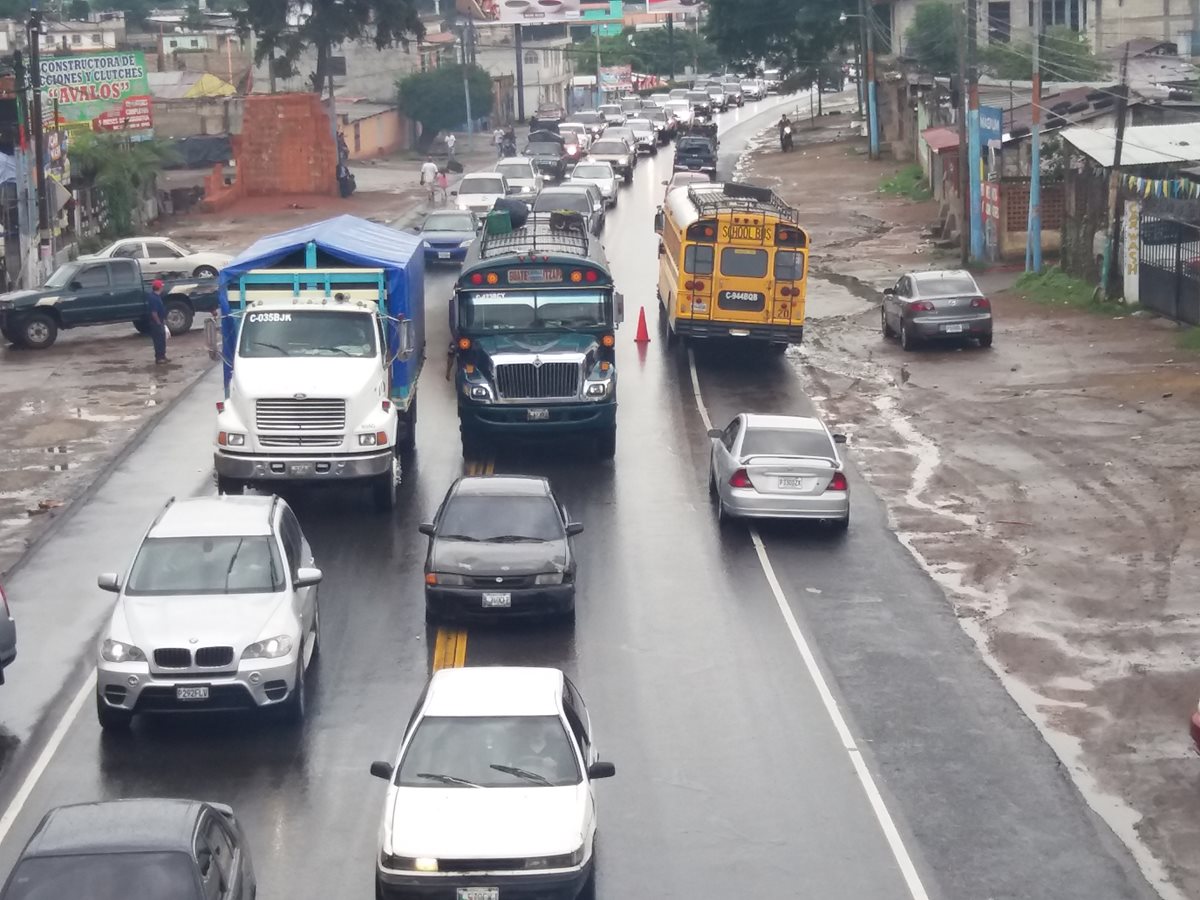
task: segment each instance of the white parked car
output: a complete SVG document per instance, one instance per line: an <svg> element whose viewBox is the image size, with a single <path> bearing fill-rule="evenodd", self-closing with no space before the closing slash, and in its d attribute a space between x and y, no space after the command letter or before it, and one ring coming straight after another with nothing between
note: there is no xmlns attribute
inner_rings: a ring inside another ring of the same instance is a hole
<svg viewBox="0 0 1200 900"><path fill-rule="evenodd" d="M510 194L526 200L531 200L541 189L543 185L543 178L537 171L531 159L527 157L507 157L498 161L494 171L504 177Z"/></svg>
<svg viewBox="0 0 1200 900"><path fill-rule="evenodd" d="M598 188L607 207L616 207L618 196L618 178L611 164L605 161L584 161L577 164L568 179L567 183L581 183L592 184Z"/></svg>
<svg viewBox="0 0 1200 900"><path fill-rule="evenodd" d="M135 237L115 241L94 254L84 255L82 259L123 258L137 259L144 276L149 277L205 278L216 277L220 270L232 259L231 255L208 252L194 252L166 237Z"/></svg>
<svg viewBox="0 0 1200 900"><path fill-rule="evenodd" d="M613 764L599 761L590 719L578 690L560 670L545 668L469 667L442 669L433 675L409 723L395 764L378 760L369 771L388 782L376 862L376 898L438 896L491 900L518 895L594 898L594 846L597 828L593 781L616 774Z"/></svg>
<svg viewBox="0 0 1200 900"><path fill-rule="evenodd" d="M464 175L455 188L451 191L451 195L457 198L457 205L459 209L470 211L482 218L492 209L496 200L508 196L509 189L506 179L503 175L493 172L473 173Z"/></svg>

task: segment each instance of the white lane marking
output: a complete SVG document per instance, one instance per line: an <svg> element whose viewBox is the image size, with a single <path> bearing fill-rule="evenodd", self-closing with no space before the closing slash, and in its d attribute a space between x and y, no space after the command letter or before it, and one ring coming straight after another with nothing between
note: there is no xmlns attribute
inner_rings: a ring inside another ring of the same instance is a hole
<svg viewBox="0 0 1200 900"><path fill-rule="evenodd" d="M65 738L68 731L89 695L94 691L96 682L96 672L94 668L88 675L55 728L49 739L14 797L13 801L0 819L0 844L4 841L27 801Z"/></svg>
<svg viewBox="0 0 1200 900"><path fill-rule="evenodd" d="M913 900L929 900L929 896L875 781L866 764L836 700L818 664L809 642L798 624L776 575L763 542L756 528L750 525L749 531L759 562L791 636L851 763ZM711 421L703 400L693 352L690 347L688 353L690 373L698 411L707 430L711 428Z"/></svg>

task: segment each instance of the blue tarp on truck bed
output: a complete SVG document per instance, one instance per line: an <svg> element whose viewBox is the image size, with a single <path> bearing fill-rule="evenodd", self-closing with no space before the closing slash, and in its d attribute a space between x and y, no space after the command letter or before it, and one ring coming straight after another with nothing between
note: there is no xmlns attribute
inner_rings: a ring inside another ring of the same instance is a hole
<svg viewBox="0 0 1200 900"><path fill-rule="evenodd" d="M336 217L261 238L227 264L220 273L219 288L225 386L228 393L239 321L231 311L229 291L237 298L239 278L251 270L277 268L304 269L308 244L316 244L318 268L382 268L385 272L389 317L412 319L414 349L409 359L392 363L392 396L402 408L408 405L424 353L424 258L422 241L415 236L350 215ZM399 344L395 322L388 322L389 351L394 355Z"/></svg>

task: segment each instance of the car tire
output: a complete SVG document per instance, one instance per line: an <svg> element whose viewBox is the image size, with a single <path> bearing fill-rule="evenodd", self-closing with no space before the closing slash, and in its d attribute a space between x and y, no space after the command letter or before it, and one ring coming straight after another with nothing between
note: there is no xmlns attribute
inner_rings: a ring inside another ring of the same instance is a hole
<svg viewBox="0 0 1200 900"><path fill-rule="evenodd" d="M99 689L96 690L96 708L99 725L105 731L128 731L132 723L133 713L128 710L113 708L102 699Z"/></svg>
<svg viewBox="0 0 1200 900"><path fill-rule="evenodd" d="M978 340L980 348L984 348L984 349L992 347L993 343L993 333L990 332L985 335L980 337Z"/></svg>
<svg viewBox="0 0 1200 900"><path fill-rule="evenodd" d="M893 332L887 320L886 312L881 308L881 329L884 340L889 339L894 336Z"/></svg>
<svg viewBox="0 0 1200 900"><path fill-rule="evenodd" d="M710 458L710 465L708 475L708 493L710 498L715 499L717 496L715 472Z"/></svg>
<svg viewBox="0 0 1200 900"><path fill-rule="evenodd" d="M244 494L245 485L243 482L217 475L217 489L219 495L226 495L236 496Z"/></svg>
<svg viewBox="0 0 1200 900"><path fill-rule="evenodd" d="M58 325L51 315L41 312L32 312L23 316L17 328L17 333L21 345L29 349L42 350L47 349L55 343L58 332Z"/></svg>
<svg viewBox="0 0 1200 900"><path fill-rule="evenodd" d="M405 425L403 438L397 441L397 450L402 453L408 455L416 451L417 401L414 397L405 416Z"/></svg>
<svg viewBox="0 0 1200 900"><path fill-rule="evenodd" d="M193 277L205 279L217 277L218 273L217 269L209 265L203 265L196 268L193 272Z"/></svg>
<svg viewBox="0 0 1200 900"><path fill-rule="evenodd" d="M309 668L316 663L320 655L321 645L320 616L320 607L318 601L314 606L314 621L309 638L311 649L311 653L309 661Z"/></svg>
<svg viewBox="0 0 1200 900"><path fill-rule="evenodd" d="M0 335L2 335L5 341L15 346L21 346L19 337L15 331L5 324L4 326L0 326Z"/></svg>
<svg viewBox="0 0 1200 900"><path fill-rule="evenodd" d="M143 335L149 335L149 324L147 320L143 318L132 321L132 323L134 328L137 333Z"/></svg>
<svg viewBox="0 0 1200 900"><path fill-rule="evenodd" d="M443 612L439 609L426 596L425 603L425 620L427 625L436 626L441 624L446 621L446 617Z"/></svg>
<svg viewBox="0 0 1200 900"><path fill-rule="evenodd" d="M178 336L186 333L191 329L194 318L194 312L188 303L181 300L168 298L165 304L166 315L164 321L172 337Z"/></svg>
<svg viewBox="0 0 1200 900"><path fill-rule="evenodd" d="M836 531L843 532L849 529L850 521L850 514L848 511L847 514L842 518L833 521L832 525Z"/></svg>
<svg viewBox="0 0 1200 900"><path fill-rule="evenodd" d="M773 355L781 356L785 354L789 344L786 342L776 341L768 343L768 351Z"/></svg>
<svg viewBox="0 0 1200 900"><path fill-rule="evenodd" d="M593 853L593 859L592 866L586 881L577 897L577 900L595 900L596 896L596 869L594 857Z"/></svg>
<svg viewBox="0 0 1200 900"><path fill-rule="evenodd" d="M279 707L280 714L284 720L290 724L298 725L304 721L307 709L307 701L306 672L303 662L303 647L301 647L300 656L297 664L296 683L291 693Z"/></svg>
<svg viewBox="0 0 1200 900"><path fill-rule="evenodd" d="M483 456L484 450L484 445L482 440L479 435L460 426L460 437L462 448L462 453L464 460L478 459Z"/></svg>
<svg viewBox="0 0 1200 900"><path fill-rule="evenodd" d="M603 460L610 460L615 457L617 444L617 430L615 425L610 428L600 432L596 439L596 451L597 457Z"/></svg>
<svg viewBox="0 0 1200 900"><path fill-rule="evenodd" d="M659 146L655 145L650 148L650 156L657 156L659 151L658 147Z"/></svg>
<svg viewBox="0 0 1200 900"><path fill-rule="evenodd" d="M625 170L623 177L623 183L626 185L631 185L633 178L633 173L632 168Z"/></svg>
<svg viewBox="0 0 1200 900"><path fill-rule="evenodd" d="M906 323L902 319L900 327L900 342L901 348L905 351L910 352L916 349L917 344L916 339L911 337Z"/></svg>
<svg viewBox="0 0 1200 900"><path fill-rule="evenodd" d="M373 480L371 486L373 502L377 512L386 513L393 511L396 505L396 487L398 463L393 455L388 471L376 476Z"/></svg>

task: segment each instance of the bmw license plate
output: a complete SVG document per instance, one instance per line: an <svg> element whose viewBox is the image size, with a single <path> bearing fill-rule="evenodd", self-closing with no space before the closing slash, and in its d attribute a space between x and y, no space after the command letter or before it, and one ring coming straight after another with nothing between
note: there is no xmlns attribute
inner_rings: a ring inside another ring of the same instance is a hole
<svg viewBox="0 0 1200 900"><path fill-rule="evenodd" d="M471 887L463 888L457 888L456 900L499 900L499 887Z"/></svg>
<svg viewBox="0 0 1200 900"><path fill-rule="evenodd" d="M449 251L439 251L437 255L438 259L449 260L451 255Z"/></svg>
<svg viewBox="0 0 1200 900"><path fill-rule="evenodd" d="M527 410L527 420L532 421L544 421L549 419L549 408L531 408Z"/></svg>
<svg viewBox="0 0 1200 900"><path fill-rule="evenodd" d="M191 686L176 686L176 699L182 701L201 701L209 699L209 695L210 689L208 685L195 685Z"/></svg>
<svg viewBox="0 0 1200 900"><path fill-rule="evenodd" d="M484 592L482 596L482 604L483 608L511 608L511 592Z"/></svg>
<svg viewBox="0 0 1200 900"><path fill-rule="evenodd" d="M964 325L960 324L951 324L944 326L946 333L960 333L964 331Z"/></svg>

